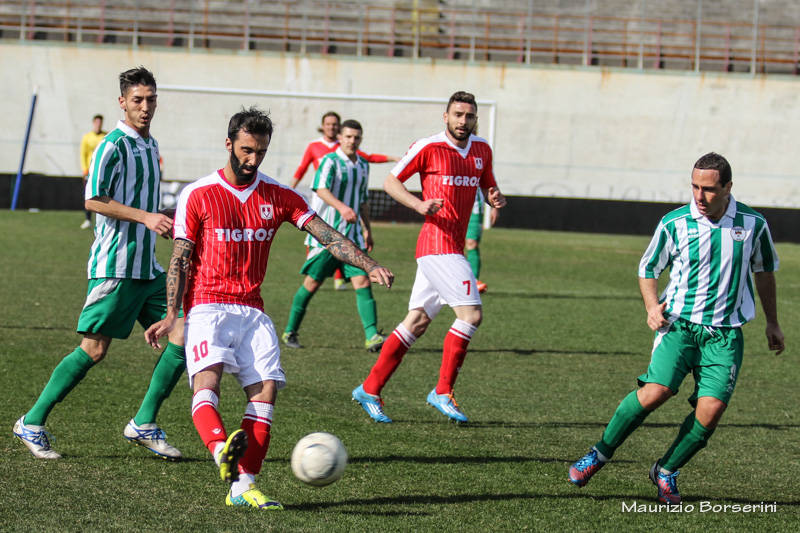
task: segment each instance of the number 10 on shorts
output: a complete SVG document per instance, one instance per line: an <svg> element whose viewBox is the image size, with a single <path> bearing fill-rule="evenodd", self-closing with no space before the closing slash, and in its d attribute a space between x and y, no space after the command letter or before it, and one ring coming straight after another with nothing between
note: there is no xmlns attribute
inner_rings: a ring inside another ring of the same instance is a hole
<svg viewBox="0 0 800 533"><path fill-rule="evenodd" d="M199 362L201 358L205 358L208 354L208 345L207 341L203 341L198 345L193 346L194 362Z"/></svg>

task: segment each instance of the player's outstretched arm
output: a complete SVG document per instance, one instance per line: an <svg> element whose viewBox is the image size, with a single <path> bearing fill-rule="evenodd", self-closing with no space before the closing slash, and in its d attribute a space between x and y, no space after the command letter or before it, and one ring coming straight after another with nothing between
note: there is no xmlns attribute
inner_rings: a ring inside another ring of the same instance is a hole
<svg viewBox="0 0 800 533"><path fill-rule="evenodd" d="M768 349L776 351L776 355L781 354L785 347L784 336L778 322L777 313L777 293L774 272L755 272L754 276L756 287L766 320L766 327L765 331L768 343Z"/></svg>
<svg viewBox="0 0 800 533"><path fill-rule="evenodd" d="M306 225L303 229L313 236L336 258L346 263L364 270L368 275L371 281L390 288L393 282L394 276L390 270L380 265L361 250L352 242L315 215Z"/></svg>
<svg viewBox="0 0 800 533"><path fill-rule="evenodd" d="M161 349L158 339L170 333L174 327L176 322L185 290L194 244L186 239L175 239L173 251L167 272L166 283L167 314L165 318L151 325L144 333L146 342L155 349Z"/></svg>
<svg viewBox="0 0 800 533"><path fill-rule="evenodd" d="M384 191L401 204L423 215L433 215L442 207L444 200L440 198L436 199L421 200L413 194L409 192L401 181L397 177L390 173L384 183Z"/></svg>
<svg viewBox="0 0 800 533"><path fill-rule="evenodd" d="M173 219L161 213L154 213L123 204L106 196L96 196L85 201L85 206L86 210L95 212L110 218L143 224L149 229L164 237L169 237L171 234Z"/></svg>

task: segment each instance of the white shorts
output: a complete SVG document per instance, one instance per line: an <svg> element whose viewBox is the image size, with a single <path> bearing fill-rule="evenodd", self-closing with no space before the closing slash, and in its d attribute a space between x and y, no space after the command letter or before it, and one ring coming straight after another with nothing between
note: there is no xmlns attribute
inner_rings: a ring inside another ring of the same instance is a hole
<svg viewBox="0 0 800 533"><path fill-rule="evenodd" d="M409 309L423 308L425 312L430 318L434 318L445 304L451 307L482 304L480 296L476 286L476 280L469 263L462 254L445 254L424 256L417 259L417 271L409 302Z"/></svg>
<svg viewBox="0 0 800 533"><path fill-rule="evenodd" d="M285 373L281 366L278 338L273 323L267 315L259 310L248 306L236 304L201 304L192 308L186 318L185 325L185 346L187 370L191 387L195 374L213 365L224 363L223 370L234 375L242 387L268 380L275 380L278 390L286 385Z"/></svg>

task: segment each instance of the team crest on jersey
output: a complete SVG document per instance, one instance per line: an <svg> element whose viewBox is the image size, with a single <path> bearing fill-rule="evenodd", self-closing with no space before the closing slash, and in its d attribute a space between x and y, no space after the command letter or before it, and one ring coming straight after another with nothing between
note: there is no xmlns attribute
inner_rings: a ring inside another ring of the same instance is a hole
<svg viewBox="0 0 800 533"><path fill-rule="evenodd" d="M744 227L736 226L731 228L730 233L731 231L731 236L733 240L741 242L745 240L747 233Z"/></svg>
<svg viewBox="0 0 800 533"><path fill-rule="evenodd" d="M265 220L273 220L273 208L272 204L260 204L260 210L261 218Z"/></svg>
<svg viewBox="0 0 800 533"><path fill-rule="evenodd" d="M473 157L476 169L480 170L483 169L483 162L481 157Z"/></svg>

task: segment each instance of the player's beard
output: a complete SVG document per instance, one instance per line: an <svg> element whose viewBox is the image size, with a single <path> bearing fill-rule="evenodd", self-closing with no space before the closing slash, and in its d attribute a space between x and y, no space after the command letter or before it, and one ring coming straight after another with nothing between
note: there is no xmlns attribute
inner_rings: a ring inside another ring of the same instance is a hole
<svg viewBox="0 0 800 533"><path fill-rule="evenodd" d="M243 167L240 163L238 159L232 151L230 157L230 161L231 167L239 182L244 183L250 183L254 180L257 173L257 169L255 168L252 169L252 173L247 174L244 170L250 170L251 167Z"/></svg>
<svg viewBox="0 0 800 533"><path fill-rule="evenodd" d="M453 128L452 129L448 123L448 131L452 137L459 141L463 141L468 139L474 129L474 127L471 129L467 129L463 134L459 133Z"/></svg>

